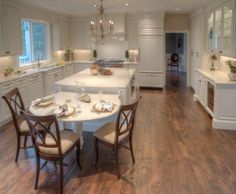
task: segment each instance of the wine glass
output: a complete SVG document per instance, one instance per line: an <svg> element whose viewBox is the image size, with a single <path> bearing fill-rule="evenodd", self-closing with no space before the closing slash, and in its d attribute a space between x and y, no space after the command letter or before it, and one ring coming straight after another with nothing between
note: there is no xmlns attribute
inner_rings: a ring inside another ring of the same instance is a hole
<svg viewBox="0 0 236 194"><path fill-rule="evenodd" d="M102 101L103 97L103 92L104 91L100 90L98 92L98 98L99 102Z"/></svg>

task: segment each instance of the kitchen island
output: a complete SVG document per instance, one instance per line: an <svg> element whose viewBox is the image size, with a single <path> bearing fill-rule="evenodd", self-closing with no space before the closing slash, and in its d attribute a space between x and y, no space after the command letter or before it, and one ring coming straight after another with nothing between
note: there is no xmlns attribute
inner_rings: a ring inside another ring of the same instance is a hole
<svg viewBox="0 0 236 194"><path fill-rule="evenodd" d="M102 92L108 94L119 94L121 101L122 104L127 104L131 103L135 100L136 96L136 91L134 85L135 75L134 77L135 73L136 70L132 69L120 68L111 68L112 74L113 75L93 75L90 73L90 69L86 69L82 71L64 79L55 83L54 85L56 90L59 91L66 91L73 92L83 85L85 92L94 93Z"/></svg>

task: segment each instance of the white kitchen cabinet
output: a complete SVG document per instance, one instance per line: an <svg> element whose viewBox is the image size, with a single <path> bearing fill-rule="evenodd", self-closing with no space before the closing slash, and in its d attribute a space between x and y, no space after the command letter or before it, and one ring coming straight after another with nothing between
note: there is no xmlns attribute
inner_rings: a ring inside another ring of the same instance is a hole
<svg viewBox="0 0 236 194"><path fill-rule="evenodd" d="M139 22L139 38L140 54L139 77L139 83L140 87L159 87L164 88L165 84L165 79L164 56L164 52L163 47L164 43L163 36L163 23L161 19L156 17L143 17Z"/></svg>
<svg viewBox="0 0 236 194"><path fill-rule="evenodd" d="M190 41L191 45L190 44L191 50L190 55L190 59L191 65L190 63L191 69L191 86L196 90L197 85L195 74L195 69L199 68L203 68L206 63L204 63L204 54L206 50L205 43L205 16L204 12L200 11L191 16L191 37Z"/></svg>
<svg viewBox="0 0 236 194"><path fill-rule="evenodd" d="M4 48L3 33L2 18L2 13L1 0L0 2L0 56L4 55Z"/></svg>
<svg viewBox="0 0 236 194"><path fill-rule="evenodd" d="M235 26L234 22L235 20L235 1L233 0L229 0L224 2L224 3L208 12L208 45L209 51L214 52L216 52L225 56L230 56L228 57L236 56L235 48L233 43L236 35L234 30Z"/></svg>
<svg viewBox="0 0 236 194"><path fill-rule="evenodd" d="M21 78L18 78L14 80L5 82L1 84L0 85L0 95L2 96L9 92L11 90L17 87L19 90L24 102L25 107L27 108L29 107L31 102L37 98L43 96L43 84L42 73L41 72ZM11 114L9 108L4 100L1 97L0 104L0 125L1 125L7 122L12 119Z"/></svg>
<svg viewBox="0 0 236 194"><path fill-rule="evenodd" d="M21 54L22 48L20 20L20 16L19 11L18 9L6 6L3 6L2 9L3 13L2 18L3 29L4 51L4 55L17 55Z"/></svg>
<svg viewBox="0 0 236 194"><path fill-rule="evenodd" d="M131 18L127 18L127 23L126 27L127 31L127 36L128 48L131 49L137 49L139 48L139 44L138 29L138 22L136 17L129 17Z"/></svg>
<svg viewBox="0 0 236 194"><path fill-rule="evenodd" d="M53 94L55 92L54 83L62 79L63 79L63 69L64 68L60 67L55 69L49 70L51 71L44 72L44 94L45 96Z"/></svg>
<svg viewBox="0 0 236 194"><path fill-rule="evenodd" d="M196 82L195 93L198 100L203 106L206 106L207 104L207 82L206 78L202 75L196 72Z"/></svg>
<svg viewBox="0 0 236 194"><path fill-rule="evenodd" d="M90 67L92 63L87 63L79 62L75 62L73 63L74 69L74 73L77 73L88 68L90 68Z"/></svg>
<svg viewBox="0 0 236 194"><path fill-rule="evenodd" d="M52 24L52 30L53 50L56 51L61 50L65 50L70 48L70 37L69 39L70 34L70 30L69 21L68 21L64 19L60 19L57 23Z"/></svg>
<svg viewBox="0 0 236 194"><path fill-rule="evenodd" d="M29 103L30 103L37 98L45 96L44 95L43 81L43 77L42 73L40 73L30 76L27 80L28 84L27 91L28 89L28 94L30 94L29 97Z"/></svg>
<svg viewBox="0 0 236 194"><path fill-rule="evenodd" d="M195 71L198 82L197 90L195 92L194 98L200 102L205 109L212 117L212 122L213 128L220 129L225 129L236 130L236 105L235 101L236 97L236 84L228 79L227 73L218 71L216 72L211 72L208 70L203 70L199 69Z"/></svg>
<svg viewBox="0 0 236 194"><path fill-rule="evenodd" d="M91 40L90 27L90 20L87 18L82 18L78 19L72 19L70 22L70 30L71 44L71 48L74 49L91 49L93 48L93 44Z"/></svg>
<svg viewBox="0 0 236 194"><path fill-rule="evenodd" d="M73 75L74 71L73 66L73 64L68 64L64 66L63 69L63 78L69 77L69 76Z"/></svg>

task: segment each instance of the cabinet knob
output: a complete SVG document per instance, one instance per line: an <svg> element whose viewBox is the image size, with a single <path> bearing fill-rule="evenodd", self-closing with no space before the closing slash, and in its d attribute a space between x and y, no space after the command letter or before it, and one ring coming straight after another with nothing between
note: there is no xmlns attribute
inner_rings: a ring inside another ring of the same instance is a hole
<svg viewBox="0 0 236 194"><path fill-rule="evenodd" d="M5 54L10 54L10 51L6 51Z"/></svg>
<svg viewBox="0 0 236 194"><path fill-rule="evenodd" d="M59 75L56 74L53 76L57 77Z"/></svg>
<svg viewBox="0 0 236 194"><path fill-rule="evenodd" d="M219 51L220 54L224 53L222 52L224 51Z"/></svg>

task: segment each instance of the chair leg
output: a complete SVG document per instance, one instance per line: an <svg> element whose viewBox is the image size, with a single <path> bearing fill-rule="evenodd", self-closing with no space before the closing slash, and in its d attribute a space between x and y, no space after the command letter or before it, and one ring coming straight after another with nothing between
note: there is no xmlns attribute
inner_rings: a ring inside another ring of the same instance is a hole
<svg viewBox="0 0 236 194"><path fill-rule="evenodd" d="M27 141L27 137L29 136L25 135L24 140L24 147L26 147Z"/></svg>
<svg viewBox="0 0 236 194"><path fill-rule="evenodd" d="M132 158L133 164L135 164L135 160L133 150L133 144L132 139L131 137L129 142L130 148L130 150Z"/></svg>
<svg viewBox="0 0 236 194"><path fill-rule="evenodd" d="M119 159L118 150L115 151L115 156L117 168L117 178L120 179L120 172L119 163Z"/></svg>
<svg viewBox="0 0 236 194"><path fill-rule="evenodd" d="M63 168L63 159L60 159L59 163L60 169L60 194L63 194L63 188L64 180L63 182L64 177Z"/></svg>
<svg viewBox="0 0 236 194"><path fill-rule="evenodd" d="M20 141L21 139L19 135L17 138L17 146L16 153L15 162L19 161L18 160L19 153L20 147Z"/></svg>
<svg viewBox="0 0 236 194"><path fill-rule="evenodd" d="M77 146L76 147L76 157L77 163L80 169L81 169L80 160L80 141L79 141Z"/></svg>
<svg viewBox="0 0 236 194"><path fill-rule="evenodd" d="M95 165L94 163L95 167L97 167L97 163L99 155L99 151L98 142L97 138L94 138L94 144L95 158Z"/></svg>
<svg viewBox="0 0 236 194"><path fill-rule="evenodd" d="M35 181L35 185L34 189L37 190L38 186L38 183L40 171L40 159L37 155L36 160L36 174Z"/></svg>

